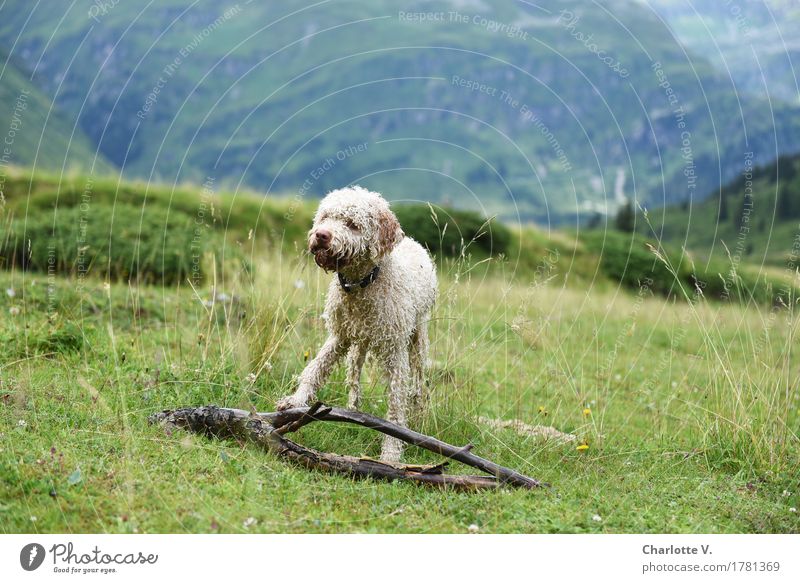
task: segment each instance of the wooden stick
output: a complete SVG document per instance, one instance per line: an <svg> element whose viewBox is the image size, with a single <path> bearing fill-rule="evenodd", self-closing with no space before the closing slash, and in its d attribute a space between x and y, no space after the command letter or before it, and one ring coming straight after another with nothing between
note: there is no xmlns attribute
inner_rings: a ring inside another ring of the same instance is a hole
<svg viewBox="0 0 800 583"><path fill-rule="evenodd" d="M256 443L269 451L305 467L346 474L359 478L372 478L388 480L406 480L434 486L448 486L464 490L495 488L505 485L526 488L532 488L544 485L539 482L470 453L468 448L460 448L399 426L383 419L354 411L325 407L319 402L313 406L272 413L251 413L246 411L208 406L160 412L150 416L149 421L178 427L221 438L243 438ZM343 421L371 428L451 458L481 469L491 468L492 476L451 475L442 472L447 462L432 466L385 463L377 460L321 452L305 447L285 438L282 434L296 430L312 421Z"/></svg>
<svg viewBox="0 0 800 583"><path fill-rule="evenodd" d="M317 402L294 421L288 422L284 425L275 428L275 431L282 435L289 432L294 432L298 430L302 427L318 419L316 415L319 414L323 415L330 412L331 408L327 407L320 411L323 405L321 402Z"/></svg>
<svg viewBox="0 0 800 583"><path fill-rule="evenodd" d="M502 482L521 487L532 488L545 485L536 480L471 453L472 444L460 448L369 414L348 409L330 408L328 412L324 411L313 415L313 420L345 422L355 424L372 429L438 454L476 468L496 477ZM279 427L302 417L310 408L305 407L285 410L274 413L259 413L260 417Z"/></svg>

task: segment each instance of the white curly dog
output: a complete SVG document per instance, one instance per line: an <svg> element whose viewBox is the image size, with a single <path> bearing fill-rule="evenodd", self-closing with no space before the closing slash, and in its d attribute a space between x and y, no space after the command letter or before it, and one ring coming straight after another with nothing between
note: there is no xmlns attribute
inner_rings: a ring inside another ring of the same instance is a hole
<svg viewBox="0 0 800 583"><path fill-rule="evenodd" d="M296 392L281 399L276 408L284 409L308 405L327 379L334 365L343 355L347 355L346 383L349 390L348 407L358 409L361 399L360 376L367 352L371 353L385 368L388 384L388 420L406 426L410 401L418 405L422 395L428 348L427 325L437 292L437 279L434 265L428 253L419 243L405 236L397 219L380 194L356 186L332 191L321 201L308 237L308 247L319 267L338 273L329 286L324 315L330 335L317 355L302 372ZM403 442L386 435L382 445L381 459L392 462L401 458Z"/></svg>

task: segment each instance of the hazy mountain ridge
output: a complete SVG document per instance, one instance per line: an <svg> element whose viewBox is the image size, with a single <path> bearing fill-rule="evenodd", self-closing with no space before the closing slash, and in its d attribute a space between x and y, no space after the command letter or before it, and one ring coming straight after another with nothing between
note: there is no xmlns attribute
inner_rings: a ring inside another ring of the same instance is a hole
<svg viewBox="0 0 800 583"><path fill-rule="evenodd" d="M100 172L108 172L111 168L102 155L95 155L95 150L80 128L76 128L63 113L53 108L51 103L29 79L29 75L18 67L17 63L0 50L0 63L4 63L0 75L0 182L0 193L5 183L5 179L12 166L34 166L49 170L72 169L86 171L93 168Z"/></svg>
<svg viewBox="0 0 800 583"><path fill-rule="evenodd" d="M800 23L800 4L794 0L678 0L639 0L657 12L670 26L675 35L692 51L710 60L724 76L730 75L740 91L764 97L768 95L774 98L796 104L800 103L800 40L796 31Z"/></svg>
<svg viewBox="0 0 800 583"><path fill-rule="evenodd" d="M705 259L711 256L721 259L733 258L759 265L766 264L787 268L790 275L800 263L800 155L782 157L772 163L764 165L749 164L740 175L724 186L718 195L691 207L672 207L650 211L650 225L639 219L638 226L641 233L654 234L673 246L685 245Z"/></svg>
<svg viewBox="0 0 800 583"><path fill-rule="evenodd" d="M800 114L796 107L773 101L774 123L763 113L771 106L756 96L737 96L729 80L710 63L693 56L691 62L655 13L639 4L623 0L596 5L551 0L536 4L419 2L400 7L393 3L330 2L313 7L299 1L272 6L170 0L146 8L120 3L101 11L93 2L78 2L64 17L62 4L44 0L35 8L10 1L0 25L0 42L7 46L20 34L17 51L27 63L40 64L34 79L66 111L79 118L81 127L107 156L129 176L202 182L208 175L233 186L240 181L265 192L294 191L314 196L344 183L359 182L402 199L443 200L513 217L518 207L524 219L569 220L575 209L613 211L621 191L655 205L703 197L740 171L744 152L755 151L764 163L780 153L800 150ZM681 151L685 131L690 131L688 153ZM412 16L442 14L438 20ZM677 99L671 104L667 84ZM597 55L601 49L611 65Z"/></svg>

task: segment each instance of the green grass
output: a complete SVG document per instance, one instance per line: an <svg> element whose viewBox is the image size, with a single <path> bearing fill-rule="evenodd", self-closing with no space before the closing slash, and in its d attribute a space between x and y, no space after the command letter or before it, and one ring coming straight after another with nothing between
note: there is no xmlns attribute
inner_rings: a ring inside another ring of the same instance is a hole
<svg viewBox="0 0 800 583"><path fill-rule="evenodd" d="M478 453L553 484L552 489L465 494L331 476L297 468L247 445L149 426L146 416L161 409L209 403L270 411L325 336L319 315L328 278L302 255L273 247L258 254L253 271L233 273L216 287L235 300L204 305L213 294L210 282L202 288L137 286L91 278L80 280L13 271L0 274L0 308L4 316L0 324L0 531L5 532L465 532L471 523L485 532L798 532L800 517L788 509L800 506L798 374L790 348L796 344L797 315L784 310L668 300L628 294L611 286L563 285L562 260L535 275L504 275L508 262L490 270L470 269L463 259L442 262L441 291L431 327L430 405L415 427L454 443L474 443ZM354 427L317 424L302 429L294 438L316 448L358 455L378 455L380 436ZM549 425L576 434L589 448L535 442L512 431L490 429L477 420L480 415ZM377 414L385 413L384 387L376 368L366 367L364 409ZM320 396L327 404L345 404L342 371L338 370ZM431 461L431 454L409 450L407 460Z"/></svg>

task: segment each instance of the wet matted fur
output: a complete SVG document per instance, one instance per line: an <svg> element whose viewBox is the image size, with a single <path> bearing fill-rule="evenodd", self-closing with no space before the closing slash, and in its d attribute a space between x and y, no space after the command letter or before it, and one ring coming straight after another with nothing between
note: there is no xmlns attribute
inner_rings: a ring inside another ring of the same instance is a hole
<svg viewBox="0 0 800 583"><path fill-rule="evenodd" d="M389 205L379 194L356 186L332 191L320 202L309 237L309 250L314 254L316 263L325 270L338 272L329 286L324 314L329 336L319 352L301 374L296 392L278 401L278 409L305 406L314 398L319 387L325 383L335 363L343 356L347 357L347 384L349 391L349 407L358 408L360 404L360 375L367 352L371 353L384 367L387 377L389 395L388 420L406 425L409 405L421 399L428 348L427 325L437 292L436 270L430 256L420 244L405 235ZM387 436L383 442L381 458L387 461L399 461L403 443ZM359 285L372 275L374 279L365 286ZM341 280L349 284L350 291L345 290Z"/></svg>

